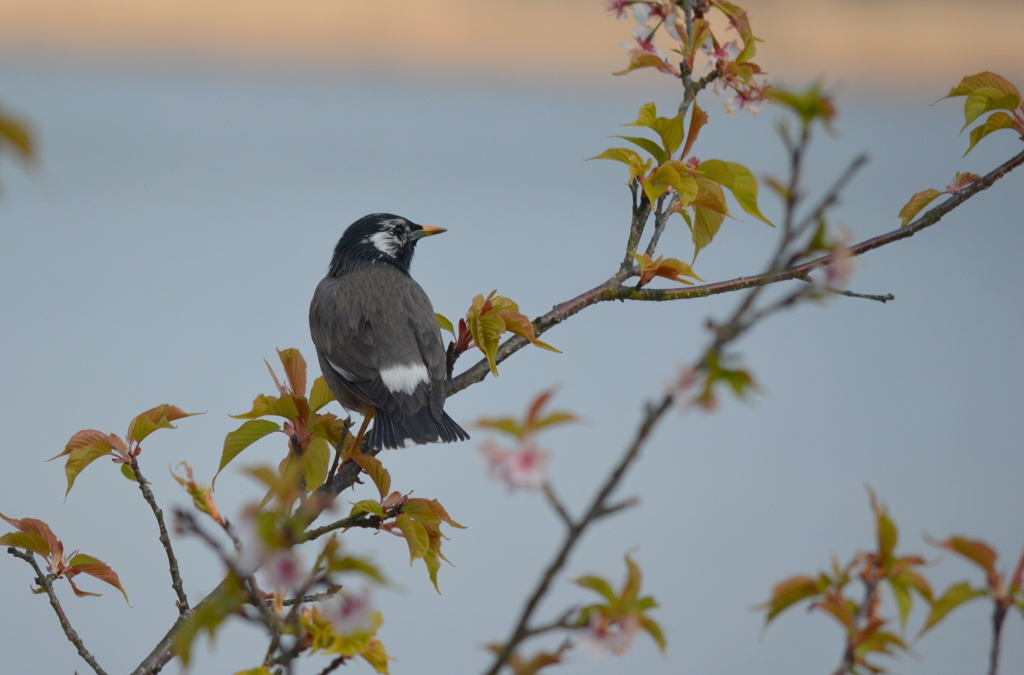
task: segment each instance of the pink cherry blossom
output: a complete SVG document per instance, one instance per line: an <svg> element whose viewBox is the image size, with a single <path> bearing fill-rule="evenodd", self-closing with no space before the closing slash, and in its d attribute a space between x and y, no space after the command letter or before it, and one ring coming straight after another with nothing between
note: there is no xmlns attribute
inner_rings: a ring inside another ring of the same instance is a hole
<svg viewBox="0 0 1024 675"><path fill-rule="evenodd" d="M640 628L638 617L628 616L612 621L599 612L594 612L586 630L575 639L577 645L586 649L595 657L600 657L609 652L616 655L620 655L626 652L631 645L634 637Z"/></svg>
<svg viewBox="0 0 1024 675"><path fill-rule="evenodd" d="M607 10L615 14L615 17L620 19L624 18L626 10L633 2L633 0L608 0L607 5Z"/></svg>
<svg viewBox="0 0 1024 675"><path fill-rule="evenodd" d="M369 588L364 588L360 593L340 594L324 602L322 612L324 617L332 622L335 632L343 635L358 632L372 631L373 627L371 619L373 612Z"/></svg>
<svg viewBox="0 0 1024 675"><path fill-rule="evenodd" d="M537 447L532 439L523 439L522 445L517 449L509 450L502 447L492 439L487 441L481 449L489 464L489 469L492 477L506 484L512 492L518 488L534 490L540 487L546 479L549 455Z"/></svg>
<svg viewBox="0 0 1024 675"><path fill-rule="evenodd" d="M734 95L725 101L724 106L727 115L732 116L738 115L744 108L756 115L762 110L766 102L766 99L763 92L753 87L736 89Z"/></svg>

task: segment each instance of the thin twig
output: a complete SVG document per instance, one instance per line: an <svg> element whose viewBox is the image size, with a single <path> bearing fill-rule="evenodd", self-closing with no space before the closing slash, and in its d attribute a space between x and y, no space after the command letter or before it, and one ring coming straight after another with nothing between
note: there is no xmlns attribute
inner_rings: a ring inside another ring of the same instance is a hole
<svg viewBox="0 0 1024 675"><path fill-rule="evenodd" d="M570 618L580 609L577 607L571 607L563 612L557 619L549 623L535 627L529 628L526 632L527 637L532 637L554 631L559 630L564 630L573 629L576 627L570 622Z"/></svg>
<svg viewBox="0 0 1024 675"><path fill-rule="evenodd" d="M67 638L75 647L78 653L94 671L98 675L107 675L93 656L85 647L83 642L68 620L60 604L52 585L55 576L45 574L41 569L36 561L33 552L23 551L13 547L8 547L7 552L12 555L22 559L31 565L36 574L36 581L39 586L47 595L51 605Z"/></svg>
<svg viewBox="0 0 1024 675"><path fill-rule="evenodd" d="M564 524L571 530L574 526L574 522L565 507L554 492L550 482L544 481L542 484L542 489L548 502L560 517Z"/></svg>
<svg viewBox="0 0 1024 675"><path fill-rule="evenodd" d="M141 474L137 457L132 457L131 468L136 478L136 481L145 500L150 506L158 523L159 533L159 539L166 553L173 588L177 596L179 614L185 614L189 608L188 600L184 590L178 564L166 528L162 511L157 504L148 483Z"/></svg>
<svg viewBox="0 0 1024 675"><path fill-rule="evenodd" d="M327 666L321 671L320 671L319 675L328 675L344 664L349 657L343 656L338 656Z"/></svg>
<svg viewBox="0 0 1024 675"><path fill-rule="evenodd" d="M298 544L309 541L339 529L348 529L353 527L357 527L373 529L378 529L382 521L380 517L366 512L359 513L339 520L324 526L304 532L299 538Z"/></svg>

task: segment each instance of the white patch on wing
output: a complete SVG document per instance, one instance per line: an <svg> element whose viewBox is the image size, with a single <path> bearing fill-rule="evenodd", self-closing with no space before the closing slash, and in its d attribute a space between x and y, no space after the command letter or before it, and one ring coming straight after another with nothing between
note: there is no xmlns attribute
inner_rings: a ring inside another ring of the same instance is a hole
<svg viewBox="0 0 1024 675"><path fill-rule="evenodd" d="M382 230L363 240L367 243L371 243L381 253L390 257L395 257L402 245L395 236L388 231Z"/></svg>
<svg viewBox="0 0 1024 675"><path fill-rule="evenodd" d="M386 388L393 393L401 392L410 395L420 383L427 383L431 380L426 367L423 363L390 366L381 370L380 376Z"/></svg>
<svg viewBox="0 0 1024 675"><path fill-rule="evenodd" d="M327 359L329 364L342 378L351 382L355 382L356 380L353 376L344 369L329 359Z"/></svg>

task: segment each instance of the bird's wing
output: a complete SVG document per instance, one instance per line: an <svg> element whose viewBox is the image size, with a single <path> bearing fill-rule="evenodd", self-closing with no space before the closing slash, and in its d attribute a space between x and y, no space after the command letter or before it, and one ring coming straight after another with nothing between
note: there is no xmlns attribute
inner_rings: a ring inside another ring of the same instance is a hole
<svg viewBox="0 0 1024 675"><path fill-rule="evenodd" d="M357 398L399 422L429 404L434 365L424 360L414 325L422 321L422 312L411 313L410 308L425 302L431 320L436 325L428 299L416 282L406 275L387 266L372 266L345 274L339 278L325 278L317 288L310 309L311 335L318 352L327 362L341 382Z"/></svg>
<svg viewBox="0 0 1024 675"><path fill-rule="evenodd" d="M407 295L407 312L411 318L410 326L413 330L421 358L430 375L431 385L428 393L432 416L437 423L442 419L444 402L446 398L447 358L439 326L432 306L424 291L416 283L416 292Z"/></svg>

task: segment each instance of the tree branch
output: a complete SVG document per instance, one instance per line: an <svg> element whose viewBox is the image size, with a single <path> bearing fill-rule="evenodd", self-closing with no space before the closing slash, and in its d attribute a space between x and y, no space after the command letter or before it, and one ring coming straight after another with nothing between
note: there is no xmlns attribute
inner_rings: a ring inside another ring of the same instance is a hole
<svg viewBox="0 0 1024 675"><path fill-rule="evenodd" d="M160 534L159 539L167 555L172 586L177 596L179 615L187 612L189 608L188 600L183 588L183 584L178 564L169 539L162 512L157 503L148 483L141 474L137 457L133 457L131 467L139 487L146 502L150 505L158 524Z"/></svg>
<svg viewBox="0 0 1024 675"><path fill-rule="evenodd" d="M60 624L67 638L75 647L78 653L94 671L98 675L106 675L106 673L87 649L83 642L66 617L53 588L52 581L54 577L44 574L35 560L33 552L23 551L13 547L8 547L7 552L12 555L22 559L31 565L36 574L36 581L41 589L47 594L51 605L57 615Z"/></svg>
<svg viewBox="0 0 1024 675"><path fill-rule="evenodd" d="M534 332L538 336L586 308L601 302L613 300L660 301L691 299L738 291L801 278L811 271L829 264L833 257L829 254L787 269L703 285L669 289L631 288L623 286L618 274L602 284L576 297L555 306L552 310L533 321ZM875 249L912 236L918 232L937 223L945 215L997 181L1024 162L1024 151L937 206L929 210L908 226L871 238L849 248L851 254L858 256ZM483 380L490 371L486 359L482 359L451 381L448 390L449 396ZM498 364L530 343L526 340L514 335L499 346L495 359Z"/></svg>

